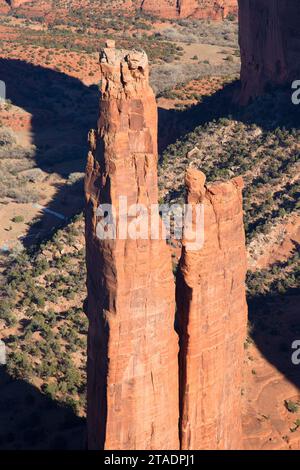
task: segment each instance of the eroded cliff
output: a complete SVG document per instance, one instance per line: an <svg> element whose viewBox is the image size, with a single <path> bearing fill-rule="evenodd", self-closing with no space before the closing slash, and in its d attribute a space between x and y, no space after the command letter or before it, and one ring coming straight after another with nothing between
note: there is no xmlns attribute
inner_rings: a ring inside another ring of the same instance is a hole
<svg viewBox="0 0 300 470"><path fill-rule="evenodd" d="M164 0L160 1L150 0L143 0L141 3L140 8L147 13L150 13L163 18L183 18L192 17L202 19L208 18L215 19L225 19L229 13L237 13L237 0Z"/></svg>
<svg viewBox="0 0 300 470"><path fill-rule="evenodd" d="M217 19L224 19L230 13L237 13L237 0L176 0L163 0L159 2L152 0L145 0L141 2L141 9L146 12L164 18L186 18L190 17L202 19L206 18Z"/></svg>
<svg viewBox="0 0 300 470"><path fill-rule="evenodd" d="M90 133L90 144L85 183L86 205L86 242L88 302L86 308L89 320L88 347L88 444L90 449L179 449L178 426L179 411L178 400L178 339L174 329L175 295L170 253L165 241L148 239L119 239L100 239L98 229L101 216L97 216L97 209L100 204L112 204L118 212L121 197L127 199L128 207L134 203L143 204L148 209L158 201L157 170L157 108L154 95L148 83L148 65L146 53L140 52L117 51L111 41L107 46L101 53L100 67L102 72L100 114L97 130ZM115 221L116 233L120 235L120 217L117 213Z"/></svg>
<svg viewBox="0 0 300 470"><path fill-rule="evenodd" d="M226 18L229 13L237 14L237 0L162 0L158 1L154 0L128 0L125 2L120 3L116 2L111 2L111 8L116 11L121 10L125 10L129 11L140 10L146 13L152 14L158 17L169 19L184 18L193 17L193 18L218 20ZM27 3L33 0L8 0L8 2L12 8L17 8L24 3ZM103 5L104 9L107 9L107 4Z"/></svg>
<svg viewBox="0 0 300 470"><path fill-rule="evenodd" d="M204 208L204 225L196 226L197 245L187 240L188 229L187 220L182 253L177 279L177 315L175 328L175 289L169 250L161 235L162 225L159 221L159 236L153 238L152 210L158 199L157 172L157 105L148 81L148 62L145 52L115 50L114 41L107 41L107 47L100 53L101 83L100 112L97 129L89 132L90 147L85 177L86 211L86 248L88 297L85 307L89 320L88 347L88 445L90 449L179 449L241 449L241 379L247 311L245 296L246 255L242 203L242 180L237 178L225 183L205 184L205 176L197 170L189 169L186 179L189 208ZM131 204L142 204L146 212L131 213ZM137 238L133 238L129 227L134 222L138 227ZM124 229L124 215L127 221Z"/></svg>
<svg viewBox="0 0 300 470"><path fill-rule="evenodd" d="M205 175L194 169L189 169L186 176L187 202L193 206L202 204L204 217L203 246L197 250L188 250L189 242L184 240L177 281L177 301L178 313L177 324L180 337L180 397L181 411L180 428L182 449L240 449L242 445L241 412L241 399L243 348L246 333L247 311L245 292L246 257L242 202L242 178L236 178L228 182L205 185Z"/></svg>

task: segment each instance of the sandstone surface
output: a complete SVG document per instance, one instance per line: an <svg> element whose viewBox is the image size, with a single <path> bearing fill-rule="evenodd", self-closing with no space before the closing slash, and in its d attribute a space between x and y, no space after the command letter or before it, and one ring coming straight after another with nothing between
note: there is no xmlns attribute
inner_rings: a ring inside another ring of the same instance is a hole
<svg viewBox="0 0 300 470"><path fill-rule="evenodd" d="M245 291L246 257L242 202L242 178L236 178L228 182L205 185L205 176L197 170L189 169L186 177L187 201L190 205L204 204L204 244L201 250L187 250L188 242L184 240L177 282L177 304L178 312L177 327L180 334L180 398L181 410L180 429L182 449L242 449L241 406L241 389L242 383L243 347L246 334L247 310Z"/></svg>
<svg viewBox="0 0 300 470"><path fill-rule="evenodd" d="M162 0L158 1L154 0L127 0L121 3L115 2L111 2L111 8L116 11L120 10L133 11L137 9L155 16L168 19L184 18L193 17L191 18L220 20L226 18L229 13L237 14L237 0ZM23 4L32 1L30 0L9 0L9 3L12 8L17 8ZM102 6L107 10L107 4Z"/></svg>
<svg viewBox="0 0 300 470"><path fill-rule="evenodd" d="M148 210L158 199L157 172L157 108L154 95L148 83L148 65L146 53L115 50L113 41L108 41L107 46L100 54L101 83L100 113L97 130L90 132L89 139L90 144L85 181L86 205L86 253L88 276L87 280L88 296L86 310L89 320L88 347L88 449L179 449L178 424L179 415L178 392L178 338L174 329L175 295L170 253L165 241L146 239L99 239L97 229L100 218L97 211L99 204L108 203L119 209L119 196L127 197L128 206L134 203L144 204ZM120 233L120 216L116 214L116 231Z"/></svg>
<svg viewBox="0 0 300 470"><path fill-rule="evenodd" d="M183 18L192 17L201 19L210 18L215 20L219 19L223 19L230 13L237 13L237 0L163 0L159 2L152 0L144 0L141 4L141 9L146 12L165 18Z"/></svg>

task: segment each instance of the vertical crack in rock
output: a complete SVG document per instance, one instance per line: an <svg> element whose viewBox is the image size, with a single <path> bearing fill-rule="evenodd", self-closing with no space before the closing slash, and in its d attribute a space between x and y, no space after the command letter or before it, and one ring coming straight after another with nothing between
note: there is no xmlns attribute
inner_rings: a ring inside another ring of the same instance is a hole
<svg viewBox="0 0 300 470"><path fill-rule="evenodd" d="M175 295L170 253L165 241L146 239L99 239L97 229L102 217L97 210L99 204L112 204L116 210L116 233L120 236L119 197L126 197L128 206L137 202L146 206L147 210L158 201L157 168L157 108L155 98L148 82L148 62L145 52L116 50L113 41L107 41L107 46L100 52L101 84L100 111L97 130L89 133L90 149L87 162L85 184L86 206L86 250L88 299L85 308L89 321L88 346L88 449L179 449L178 426L179 413L178 394L178 338L174 329Z"/></svg>
<svg viewBox="0 0 300 470"><path fill-rule="evenodd" d="M242 178L236 178L228 182L205 185L205 176L197 170L189 169L186 176L187 202L194 206L200 203L204 204L204 244L201 250L194 251L188 250L184 239L177 281L177 316L176 323L180 338L179 368L180 372L180 437L182 449L242 449L241 410L241 395L243 352L243 346L246 333L247 311L245 291L246 257L242 202Z"/></svg>

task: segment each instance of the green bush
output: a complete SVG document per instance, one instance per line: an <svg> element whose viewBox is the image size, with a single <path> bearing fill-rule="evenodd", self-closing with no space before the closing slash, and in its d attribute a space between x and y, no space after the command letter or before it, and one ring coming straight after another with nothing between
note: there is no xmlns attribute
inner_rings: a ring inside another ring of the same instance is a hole
<svg viewBox="0 0 300 470"><path fill-rule="evenodd" d="M11 222L18 223L24 222L24 217L20 215L18 216L16 216L11 219L13 221Z"/></svg>

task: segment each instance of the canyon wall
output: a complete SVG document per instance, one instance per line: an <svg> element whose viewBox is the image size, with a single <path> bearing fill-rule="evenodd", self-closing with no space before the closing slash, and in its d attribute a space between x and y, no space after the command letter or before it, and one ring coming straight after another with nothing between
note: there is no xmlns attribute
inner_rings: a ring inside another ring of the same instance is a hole
<svg viewBox="0 0 300 470"><path fill-rule="evenodd" d="M129 0L121 4L112 2L110 8L117 11L118 9L130 11L134 9L137 9L155 16L168 19L184 18L193 17L191 18L220 20L225 18L230 13L237 14L237 0L159 0ZM8 0L8 2L12 8L17 8L24 3L32 1L33 0ZM108 5L102 6L107 10Z"/></svg>
<svg viewBox="0 0 300 470"><path fill-rule="evenodd" d="M190 169L186 175L187 201L192 207L202 203L204 211L204 243L201 249L195 250L188 249L188 242L184 240L177 281L177 301L178 313L177 326L180 337L180 395L181 417L180 422L181 446L182 450L205 449L242 449L241 406L241 387L242 381L243 347L246 334L247 310L245 291L246 260L245 239L243 221L242 194L243 182L241 178L236 178L228 182L205 185L205 176L197 170Z"/></svg>
<svg viewBox="0 0 300 470"><path fill-rule="evenodd" d="M113 204L117 211L121 207L119 197L127 198L128 207L134 203L143 204L148 209L158 201L157 168L157 109L155 97L148 83L148 65L146 53L117 51L112 42L108 42L107 47L101 53L100 67L102 71L100 112L97 131L90 131L90 145L85 182L86 206L86 251L88 276L87 280L88 298L86 309L89 321L88 346L88 445L90 449L179 449L178 424L179 415L178 396L178 339L174 329L175 291L169 248L164 240L151 240L147 229L147 239L120 239L122 215L116 214L117 240L99 238L99 224L102 220L97 209L100 204Z"/></svg>
<svg viewBox="0 0 300 470"><path fill-rule="evenodd" d="M239 38L241 54L241 80L242 86L240 98L240 102L244 104L264 92L268 85L289 85L295 80L300 80L300 2L296 0L290 0L285 2L281 0L239 0Z"/></svg>
<svg viewBox="0 0 300 470"><path fill-rule="evenodd" d="M191 17L201 19L209 18L214 20L223 19L230 13L237 14L237 0L164 0L160 1L152 0L143 0L140 7L142 11L164 18L184 18Z"/></svg>
<svg viewBox="0 0 300 470"><path fill-rule="evenodd" d="M173 0L163 0L159 1L153 0L144 0L142 1L138 0L137 7L141 9L144 13L148 13L161 18L177 18L178 14L177 2Z"/></svg>

